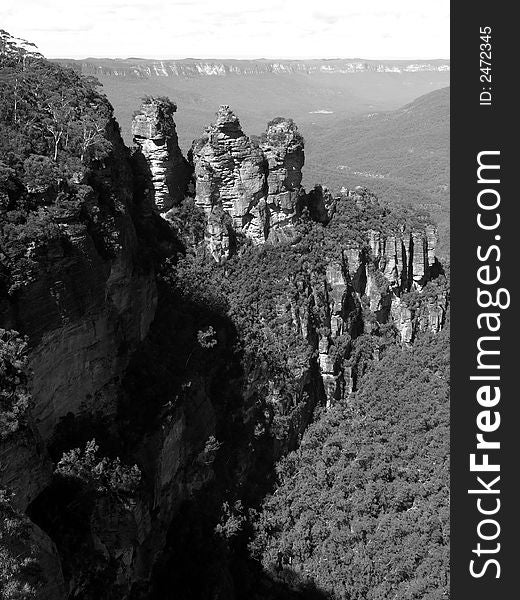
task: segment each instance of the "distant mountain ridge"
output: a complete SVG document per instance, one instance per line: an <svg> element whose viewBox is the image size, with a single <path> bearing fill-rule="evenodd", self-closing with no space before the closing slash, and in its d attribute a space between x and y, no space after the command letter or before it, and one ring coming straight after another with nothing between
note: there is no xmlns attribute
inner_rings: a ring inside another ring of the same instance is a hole
<svg viewBox="0 0 520 600"><path fill-rule="evenodd" d="M335 189L361 184L366 186L389 202L407 202L430 211L439 225L441 237L441 254L445 253L448 247L449 215L449 143L450 87L445 87L423 95L397 110L376 112L350 118L316 124L306 135L308 149L304 180L306 185L318 180L323 181Z"/></svg>
<svg viewBox="0 0 520 600"><path fill-rule="evenodd" d="M406 73L417 72L445 72L450 70L449 60L395 60L332 59L294 60L270 60L266 59L246 60L193 59L163 60L132 58L124 59L98 58L87 58L82 60L66 59L55 59L54 62L70 67L85 75L139 78L170 77L185 77L245 75L312 73L339 73L343 74L366 72Z"/></svg>

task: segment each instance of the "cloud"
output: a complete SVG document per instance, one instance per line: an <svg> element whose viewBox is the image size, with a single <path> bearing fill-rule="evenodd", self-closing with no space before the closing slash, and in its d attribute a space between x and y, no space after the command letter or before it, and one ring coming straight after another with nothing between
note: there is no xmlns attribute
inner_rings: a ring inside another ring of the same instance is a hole
<svg viewBox="0 0 520 600"><path fill-rule="evenodd" d="M334 24L338 22L342 17L338 15L321 13L320 12L316 12L312 14L315 20L321 21L328 24Z"/></svg>
<svg viewBox="0 0 520 600"><path fill-rule="evenodd" d="M36 33L40 32L44 32L61 33L68 32L72 33L90 31L94 28L93 24L77 24L79 25L67 26L53 26L49 25L45 26L33 27L27 30L27 31Z"/></svg>
<svg viewBox="0 0 520 600"><path fill-rule="evenodd" d="M47 0L1 0L0 17L3 27L13 34L33 40L46 56L128 56L137 55L160 58L180 58L185 56L230 57L242 58L265 56L269 58L361 56L367 58L403 57L416 58L447 57L449 52L449 0L393 0L391 4L384 0L325 0L227 0L223 3L207 0Z"/></svg>

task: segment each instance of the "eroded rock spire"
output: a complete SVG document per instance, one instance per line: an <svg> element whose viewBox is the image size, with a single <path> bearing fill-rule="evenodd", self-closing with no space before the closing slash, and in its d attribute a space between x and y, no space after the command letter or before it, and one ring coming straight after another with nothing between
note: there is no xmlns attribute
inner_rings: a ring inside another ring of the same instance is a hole
<svg viewBox="0 0 520 600"><path fill-rule="evenodd" d="M183 200L190 176L191 170L179 147L177 134L173 115L176 110L176 105L166 97L145 97L143 101L141 108L134 116L132 122L132 129L133 141L140 149L146 161L151 176L153 201L159 213L164 213Z"/></svg>
<svg viewBox="0 0 520 600"><path fill-rule="evenodd" d="M244 134L238 118L227 105L222 105L217 112L215 123L207 128L203 137L194 142L191 153L195 174L196 205L203 209L208 219L207 242L211 252L217 261L223 260L231 245L230 238L236 234L242 234L258 244L270 239L277 239L293 225L300 210L299 203L302 193L301 183L304 158L303 140L292 120L279 117L268 124L267 130L259 140L250 138Z"/></svg>

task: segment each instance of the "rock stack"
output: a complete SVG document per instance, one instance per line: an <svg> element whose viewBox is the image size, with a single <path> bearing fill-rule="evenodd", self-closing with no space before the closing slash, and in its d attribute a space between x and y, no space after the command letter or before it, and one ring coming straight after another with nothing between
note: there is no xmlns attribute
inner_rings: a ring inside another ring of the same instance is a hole
<svg viewBox="0 0 520 600"><path fill-rule="evenodd" d="M139 148L146 162L152 186L151 193L155 207L162 214L183 200L190 176L191 170L179 147L175 124L173 118L176 107L172 102L164 98L146 98L143 102L139 112L135 114L132 123L132 132L134 144Z"/></svg>
<svg viewBox="0 0 520 600"><path fill-rule="evenodd" d="M261 148L267 162L267 186L266 211L268 235L273 236L274 230L293 225L298 214L302 192L302 169L304 162L304 148L303 139L292 119L286 119L279 117L269 123L265 136L265 142L261 143Z"/></svg>
<svg viewBox="0 0 520 600"><path fill-rule="evenodd" d="M226 104L218 109L215 123L207 128L204 136L194 142L191 152L195 175L196 205L204 210L208 220L207 243L214 258L219 262L225 259L231 245L230 238L237 234L243 234L257 244L273 238L278 239L280 231L293 226L299 210L299 200L302 194L301 182L302 176L301 170L304 162L303 140L292 120L279 117L268 124L267 131L258 142L247 137L242 130L239 119Z"/></svg>

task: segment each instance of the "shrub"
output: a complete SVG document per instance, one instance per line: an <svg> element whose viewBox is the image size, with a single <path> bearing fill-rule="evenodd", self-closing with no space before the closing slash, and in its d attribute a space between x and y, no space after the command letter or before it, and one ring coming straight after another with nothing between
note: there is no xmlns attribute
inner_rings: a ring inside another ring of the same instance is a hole
<svg viewBox="0 0 520 600"><path fill-rule="evenodd" d="M205 349L210 349L217 345L216 333L212 325L203 330L199 330L197 334L197 339L200 346Z"/></svg>
<svg viewBox="0 0 520 600"><path fill-rule="evenodd" d="M56 185L59 177L59 171L55 162L50 158L46 156L32 154L24 160L24 182L29 192L42 192Z"/></svg>
<svg viewBox="0 0 520 600"><path fill-rule="evenodd" d="M17 431L25 421L31 398L28 390L27 373L27 341L15 331L0 329L0 440Z"/></svg>
<svg viewBox="0 0 520 600"><path fill-rule="evenodd" d="M0 600L30 600L36 597L36 591L39 580L39 573L36 550L30 539L29 519L12 507L10 495L6 490L0 489Z"/></svg>
<svg viewBox="0 0 520 600"><path fill-rule="evenodd" d="M64 453L57 466L56 473L62 476L77 479L99 492L111 492L117 494L134 495L141 481L141 473L137 465L129 466L123 465L118 457L112 460L106 457L100 457L98 453L99 447L94 439L87 443L85 449L76 448Z"/></svg>

